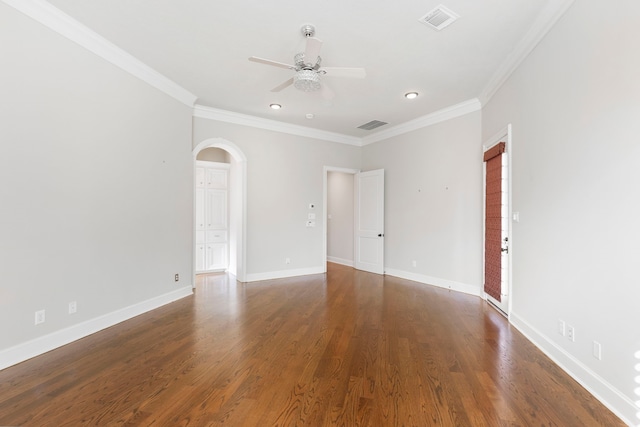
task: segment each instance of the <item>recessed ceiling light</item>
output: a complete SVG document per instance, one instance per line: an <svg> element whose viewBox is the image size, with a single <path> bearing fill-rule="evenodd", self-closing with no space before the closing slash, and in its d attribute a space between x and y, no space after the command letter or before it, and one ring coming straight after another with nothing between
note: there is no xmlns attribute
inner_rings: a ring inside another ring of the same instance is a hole
<svg viewBox="0 0 640 427"><path fill-rule="evenodd" d="M270 104L270 108L275 109L273 110L278 110L282 108L283 107L279 104L278 104L272 103L274 104Z"/></svg>
<svg viewBox="0 0 640 427"><path fill-rule="evenodd" d="M404 95L406 99L415 99L418 95L418 93L416 92L409 92Z"/></svg>

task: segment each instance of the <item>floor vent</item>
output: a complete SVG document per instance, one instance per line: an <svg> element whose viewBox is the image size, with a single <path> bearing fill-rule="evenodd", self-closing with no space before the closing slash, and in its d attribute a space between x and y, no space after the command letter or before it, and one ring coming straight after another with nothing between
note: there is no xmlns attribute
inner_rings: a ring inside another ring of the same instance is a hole
<svg viewBox="0 0 640 427"><path fill-rule="evenodd" d="M379 121L377 120L373 120L358 127L359 129L370 130L377 128L384 125L389 124L386 122Z"/></svg>
<svg viewBox="0 0 640 427"><path fill-rule="evenodd" d="M442 5L441 4L418 20L431 28L439 31L446 27L452 23L459 18L459 15L453 12L447 8Z"/></svg>

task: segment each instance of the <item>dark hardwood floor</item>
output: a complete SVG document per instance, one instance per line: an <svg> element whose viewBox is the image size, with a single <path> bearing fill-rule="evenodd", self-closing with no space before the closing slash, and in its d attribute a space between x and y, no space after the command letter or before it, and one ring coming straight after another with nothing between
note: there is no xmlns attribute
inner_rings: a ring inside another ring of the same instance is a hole
<svg viewBox="0 0 640 427"><path fill-rule="evenodd" d="M83 426L87 425L186 426L487 426L620 426L624 424L515 330L501 315L479 298L396 278L365 273L331 263L327 274L238 285L225 275L199 276L196 294L0 372L0 426Z"/></svg>

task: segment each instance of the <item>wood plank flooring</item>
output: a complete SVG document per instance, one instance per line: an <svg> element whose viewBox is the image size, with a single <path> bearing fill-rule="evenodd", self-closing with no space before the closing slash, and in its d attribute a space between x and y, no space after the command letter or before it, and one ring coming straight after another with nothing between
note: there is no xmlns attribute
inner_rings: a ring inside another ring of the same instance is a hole
<svg viewBox="0 0 640 427"><path fill-rule="evenodd" d="M0 372L0 425L25 426L214 426L604 426L625 425L516 331L503 317L479 298L396 278L361 272L330 263L327 274L243 284L230 280L226 274L199 276L196 294Z"/></svg>

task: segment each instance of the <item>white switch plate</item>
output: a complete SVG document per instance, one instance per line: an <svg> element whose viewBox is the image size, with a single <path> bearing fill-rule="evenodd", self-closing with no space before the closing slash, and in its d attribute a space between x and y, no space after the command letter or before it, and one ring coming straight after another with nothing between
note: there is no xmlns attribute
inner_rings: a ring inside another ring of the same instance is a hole
<svg viewBox="0 0 640 427"><path fill-rule="evenodd" d="M308 215L308 219L311 220L315 220L316 218L316 214L314 213L309 213Z"/></svg>
<svg viewBox="0 0 640 427"><path fill-rule="evenodd" d="M35 312L35 325L37 325L45 322L45 310L40 310Z"/></svg>
<svg viewBox="0 0 640 427"><path fill-rule="evenodd" d="M77 302L75 301L73 301L68 304L68 312L69 314L73 314L77 312Z"/></svg>
<svg viewBox="0 0 640 427"><path fill-rule="evenodd" d="M601 344L599 342L595 341L593 341L593 355L596 359L601 360L602 360L601 348Z"/></svg>

